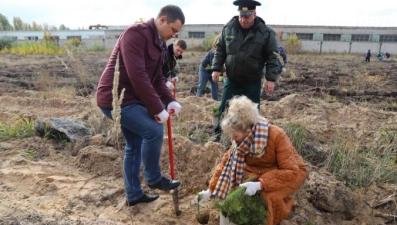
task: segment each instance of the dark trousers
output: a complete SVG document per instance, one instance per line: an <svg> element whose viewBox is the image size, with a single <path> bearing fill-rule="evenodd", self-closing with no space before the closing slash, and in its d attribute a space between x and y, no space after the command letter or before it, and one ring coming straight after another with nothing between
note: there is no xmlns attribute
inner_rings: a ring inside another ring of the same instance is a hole
<svg viewBox="0 0 397 225"><path fill-rule="evenodd" d="M260 80L253 81L247 82L236 82L229 79L225 79L223 89L221 100L219 107L219 121L215 128L215 134L220 138L221 131L220 124L223 115L222 115L225 110L228 106L228 103L231 98L235 96L240 96L244 95L258 105L259 110L261 97L262 81Z"/></svg>

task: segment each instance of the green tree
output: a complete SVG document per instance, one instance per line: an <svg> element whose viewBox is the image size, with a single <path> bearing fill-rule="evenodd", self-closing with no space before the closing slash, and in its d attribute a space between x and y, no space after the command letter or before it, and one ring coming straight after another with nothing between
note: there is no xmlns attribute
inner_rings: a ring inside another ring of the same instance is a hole
<svg viewBox="0 0 397 225"><path fill-rule="evenodd" d="M62 23L59 27L59 30L69 30L69 28L68 28L63 24Z"/></svg>
<svg viewBox="0 0 397 225"><path fill-rule="evenodd" d="M34 21L32 23L32 30L37 31L39 31L43 30L43 26L38 24Z"/></svg>
<svg viewBox="0 0 397 225"><path fill-rule="evenodd" d="M9 22L7 17L0 13L0 30L5 31L13 30L13 28Z"/></svg>
<svg viewBox="0 0 397 225"><path fill-rule="evenodd" d="M42 26L42 27L44 31L48 31L49 29L49 25L46 23L45 22Z"/></svg>
<svg viewBox="0 0 397 225"><path fill-rule="evenodd" d="M24 21L23 26L23 30L28 30L26 31L32 30L31 25L29 23L25 23Z"/></svg>
<svg viewBox="0 0 397 225"><path fill-rule="evenodd" d="M23 27L24 24L23 21L19 18L21 17L13 17L13 22L14 30L22 30L24 29L24 25Z"/></svg>

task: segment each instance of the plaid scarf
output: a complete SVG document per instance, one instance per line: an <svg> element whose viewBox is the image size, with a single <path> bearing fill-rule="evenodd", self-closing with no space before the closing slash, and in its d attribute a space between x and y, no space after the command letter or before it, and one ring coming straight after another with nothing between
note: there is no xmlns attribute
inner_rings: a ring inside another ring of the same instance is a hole
<svg viewBox="0 0 397 225"><path fill-rule="evenodd" d="M261 118L259 122L254 125L250 133L239 146L236 146L235 142L233 142L233 149L228 161L225 165L216 185L213 194L218 196L222 199L226 197L229 192L231 188L238 186L242 181L244 174L245 156L249 154L256 157L261 157L266 151L268 135L268 131L270 124L267 119Z"/></svg>

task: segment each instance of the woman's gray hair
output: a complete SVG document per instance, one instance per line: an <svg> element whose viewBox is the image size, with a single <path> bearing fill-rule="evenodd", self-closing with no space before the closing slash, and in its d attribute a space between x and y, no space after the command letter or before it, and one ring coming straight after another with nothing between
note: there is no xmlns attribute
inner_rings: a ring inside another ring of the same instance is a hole
<svg viewBox="0 0 397 225"><path fill-rule="evenodd" d="M245 131L248 129L252 129L252 126L258 122L262 116L259 113L258 109L257 104L253 102L245 96L234 96L229 102L229 106L227 111L224 117L221 122L221 126L222 130L225 134L230 135L234 131Z"/></svg>

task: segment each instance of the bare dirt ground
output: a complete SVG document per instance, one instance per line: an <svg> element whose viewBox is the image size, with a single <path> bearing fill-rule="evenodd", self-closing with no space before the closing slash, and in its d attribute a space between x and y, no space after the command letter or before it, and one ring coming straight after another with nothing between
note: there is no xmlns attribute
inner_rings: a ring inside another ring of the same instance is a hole
<svg viewBox="0 0 397 225"><path fill-rule="evenodd" d="M21 118L48 117L69 117L80 120L92 129L92 136L80 143L67 143L35 137L0 140L0 224L107 224L111 225L126 224L190 225L199 223L195 220L196 208L192 198L204 188L213 168L227 147L227 142L217 143L209 141L213 131L211 107L217 103L210 98L209 93L204 97L198 98L191 93L191 89L197 85L198 76L195 72L203 53L187 52L180 66L182 72L177 87L177 98L183 107L181 115L173 121L173 136L176 176L182 183L178 193L182 216L174 216L171 193L160 192L160 198L152 203L129 207L124 206L125 197L121 170L123 153L115 144L110 121L105 119L95 106L94 94L96 83L108 59L109 53L76 54L73 59L69 56L21 56L0 54L0 123L9 124ZM397 61L363 63L363 57L355 55L299 55L289 57L287 71L281 76L279 89L272 95L262 94L261 112L274 123L282 127L291 122L299 123L307 129L314 138L315 142L306 146L307 151L318 150L336 134L354 137L358 144L364 144L371 140L377 127L387 127L392 130L397 130L396 95ZM395 217L386 215L396 215L396 184L377 183L365 188L353 190L346 187L345 181L337 179L327 171L307 162L310 171L307 181L295 196L296 203L292 212L282 225L352 225L397 224ZM161 162L163 173L169 176L168 139L165 135ZM210 225L220 224L218 212L211 208L211 201L202 206L211 210ZM156 192L151 190L143 183L144 190L151 194Z"/></svg>

